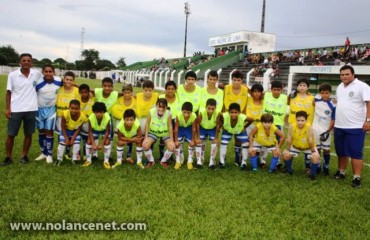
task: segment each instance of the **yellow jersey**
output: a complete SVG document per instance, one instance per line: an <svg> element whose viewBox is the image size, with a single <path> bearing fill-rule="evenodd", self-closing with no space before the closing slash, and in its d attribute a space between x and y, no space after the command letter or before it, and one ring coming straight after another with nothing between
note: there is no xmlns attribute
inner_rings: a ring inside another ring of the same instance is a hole
<svg viewBox="0 0 370 240"><path fill-rule="evenodd" d="M155 107L158 97L158 93L154 92L152 92L152 95L150 100L149 101L145 101L144 98L144 94L142 93L138 93L136 96L136 113L138 118L140 118L147 117L149 114L150 108L151 110L154 106Z"/></svg>
<svg viewBox="0 0 370 240"><path fill-rule="evenodd" d="M313 106L314 100L314 96L312 95L307 95L307 97L305 98L301 98L298 94L296 97L291 99L290 102L290 110L288 122L291 124L296 122L296 115L295 117L296 112L301 111L305 111L308 115L307 123L312 124L314 115L314 104Z"/></svg>
<svg viewBox="0 0 370 240"><path fill-rule="evenodd" d="M242 85L241 88L241 89L238 95L235 95L232 90L232 85L230 84L228 85L226 85L224 92L224 100L225 112L228 111L229 105L232 103L238 103L240 106L241 112L244 112L247 103L248 93L248 88Z"/></svg>
<svg viewBox="0 0 370 240"><path fill-rule="evenodd" d="M258 123L256 126L258 130L255 136L255 141L261 145L267 147L276 146L278 142L277 143L276 135L275 133L277 129L276 125L272 124L271 124L268 135L262 123Z"/></svg>
<svg viewBox="0 0 370 240"><path fill-rule="evenodd" d="M58 91L56 103L57 112L57 116L60 117L62 116L63 112L64 111L68 109L69 109L69 104L71 100L75 99L80 101L81 103L80 97L79 90L77 87L73 87L73 89L70 93L66 93L65 91L65 87L63 85Z"/></svg>
<svg viewBox="0 0 370 240"><path fill-rule="evenodd" d="M80 113L80 115L78 119L76 120L71 119L70 110L66 110L62 112L62 113L66 121L66 130L72 130L70 131L76 130L84 123L88 121L88 120L84 114Z"/></svg>
<svg viewBox="0 0 370 240"><path fill-rule="evenodd" d="M124 97L122 96L120 97L119 97L117 101L112 108L112 116L116 119L120 120L123 119L123 115L126 110L129 109L133 109L135 112L136 110L136 99L133 97L131 97L131 102L129 105L125 105L124 101Z"/></svg>
<svg viewBox="0 0 370 240"><path fill-rule="evenodd" d="M81 100L81 112L88 118L92 113L92 106L94 105L95 101L95 99L93 98L88 98L90 99L86 102L82 102Z"/></svg>
<svg viewBox="0 0 370 240"><path fill-rule="evenodd" d="M260 105L256 105L254 102L252 97L248 96L247 102L247 106L246 113L247 117L249 117L253 119L253 123L256 124L260 122L260 119L263 113L263 102L262 100Z"/></svg>
<svg viewBox="0 0 370 240"><path fill-rule="evenodd" d="M298 128L296 123L293 123L292 126L292 146L297 149L301 150L305 150L309 149L309 144L308 140L309 136L309 131L310 124L306 123L304 127L300 129L301 128Z"/></svg>

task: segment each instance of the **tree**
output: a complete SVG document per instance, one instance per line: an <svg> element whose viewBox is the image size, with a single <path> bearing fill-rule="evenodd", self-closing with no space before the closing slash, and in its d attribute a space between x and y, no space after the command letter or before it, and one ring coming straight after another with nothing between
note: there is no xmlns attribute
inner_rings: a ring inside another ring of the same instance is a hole
<svg viewBox="0 0 370 240"><path fill-rule="evenodd" d="M122 68L126 67L125 58L126 57L120 57L118 61L117 60L116 64L118 68Z"/></svg>
<svg viewBox="0 0 370 240"><path fill-rule="evenodd" d="M50 64L52 64L52 61L48 58L44 58L39 62L43 65Z"/></svg>
<svg viewBox="0 0 370 240"><path fill-rule="evenodd" d="M11 63L13 64L18 63L19 63L19 55L17 51L10 45L5 45L0 47L0 56L2 56L1 59L1 64L7 65Z"/></svg>
<svg viewBox="0 0 370 240"><path fill-rule="evenodd" d="M85 70L90 70L94 68L96 68L96 63L98 59L99 61L99 51L98 51L94 49L85 49L84 51L83 49L82 55L84 58L83 63L84 61L84 66Z"/></svg>
<svg viewBox="0 0 370 240"><path fill-rule="evenodd" d="M75 63L76 70L81 70L79 71L83 70L86 70L85 65L83 60L76 60Z"/></svg>
<svg viewBox="0 0 370 240"><path fill-rule="evenodd" d="M96 63L96 69L99 70L104 70L102 69L109 70L114 69L117 67L109 60L103 59L101 60L97 60Z"/></svg>
<svg viewBox="0 0 370 240"><path fill-rule="evenodd" d="M53 63L55 64L59 64L60 66L64 66L66 64L66 60L65 60L62 58L58 58L54 60Z"/></svg>

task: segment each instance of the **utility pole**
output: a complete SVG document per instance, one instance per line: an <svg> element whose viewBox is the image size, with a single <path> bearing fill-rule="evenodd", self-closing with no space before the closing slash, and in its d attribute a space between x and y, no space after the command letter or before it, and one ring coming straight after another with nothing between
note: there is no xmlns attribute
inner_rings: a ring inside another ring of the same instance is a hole
<svg viewBox="0 0 370 240"><path fill-rule="evenodd" d="M190 8L190 4L189 6L188 2L185 2L185 7L184 12L186 16L185 30L185 34L184 49L184 58L186 57L186 53L187 41L187 29L188 17L191 13Z"/></svg>
<svg viewBox="0 0 370 240"><path fill-rule="evenodd" d="M81 38L80 53L80 60L81 60L83 59L82 54L82 53L84 49L84 41L85 29L86 28L82 27L81 32Z"/></svg>
<svg viewBox="0 0 370 240"><path fill-rule="evenodd" d="M261 30L262 34L264 32L265 24L265 14L266 4L266 0L263 0L262 15L261 26Z"/></svg>

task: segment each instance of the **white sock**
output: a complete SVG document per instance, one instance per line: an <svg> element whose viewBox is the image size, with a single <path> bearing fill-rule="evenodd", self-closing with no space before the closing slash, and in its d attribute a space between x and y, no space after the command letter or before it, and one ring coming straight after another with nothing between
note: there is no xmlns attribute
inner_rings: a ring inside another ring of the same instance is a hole
<svg viewBox="0 0 370 240"><path fill-rule="evenodd" d="M242 143L241 148L242 146L242 164L246 164L246 162L248 158L248 148L249 144L247 141L246 143Z"/></svg>
<svg viewBox="0 0 370 240"><path fill-rule="evenodd" d="M164 154L163 159L162 157L161 162L166 162L172 155L174 153L168 150L166 150L166 152Z"/></svg>
<svg viewBox="0 0 370 240"><path fill-rule="evenodd" d="M204 162L205 155L205 151L206 145L205 141L201 143L203 144L201 145L202 147L202 153L201 158L202 160L200 161Z"/></svg>
<svg viewBox="0 0 370 240"><path fill-rule="evenodd" d="M105 145L104 148L104 162L108 162L109 160L109 158L111 154L111 145Z"/></svg>
<svg viewBox="0 0 370 240"><path fill-rule="evenodd" d="M227 148L228 145L224 144L221 144L220 149L220 162L221 164L225 164L225 160Z"/></svg>
<svg viewBox="0 0 370 240"><path fill-rule="evenodd" d="M63 160L63 156L65 151L66 145L65 147L64 143L60 143L58 144L57 155L57 160L61 160L59 161Z"/></svg>
<svg viewBox="0 0 370 240"><path fill-rule="evenodd" d="M192 163L193 161L194 152L194 148L189 146L188 147L188 163Z"/></svg>
<svg viewBox="0 0 370 240"><path fill-rule="evenodd" d="M152 154L152 150L150 149L146 151L144 151L144 154L146 157L150 162L154 162L154 158Z"/></svg>
<svg viewBox="0 0 370 240"><path fill-rule="evenodd" d="M201 146L200 144L196 146L196 153L197 163L198 165L202 165L201 157L202 155L202 144Z"/></svg>
<svg viewBox="0 0 370 240"><path fill-rule="evenodd" d="M93 155L94 157L98 157L98 151L93 150ZM99 139L96 139L94 140L96 145L98 146L99 144Z"/></svg>
<svg viewBox="0 0 370 240"><path fill-rule="evenodd" d="M211 144L210 160L210 161L214 162L215 159L217 154L217 144L213 144L215 143Z"/></svg>
<svg viewBox="0 0 370 240"><path fill-rule="evenodd" d="M80 142L76 143L73 145L72 156L72 160L78 160L79 158Z"/></svg>
<svg viewBox="0 0 370 240"><path fill-rule="evenodd" d="M137 162L137 163L141 163L142 161L142 157L143 151L142 147L136 147Z"/></svg>
<svg viewBox="0 0 370 240"><path fill-rule="evenodd" d="M86 153L86 160L89 162L91 162L92 152L92 145L86 144L85 148L86 150L85 149Z"/></svg>
<svg viewBox="0 0 370 240"><path fill-rule="evenodd" d="M175 149L176 163L180 163L180 153L181 151L179 147Z"/></svg>
<svg viewBox="0 0 370 240"><path fill-rule="evenodd" d="M122 145L121 147L117 146L116 149L117 162L121 163L122 161L123 151L124 147Z"/></svg>

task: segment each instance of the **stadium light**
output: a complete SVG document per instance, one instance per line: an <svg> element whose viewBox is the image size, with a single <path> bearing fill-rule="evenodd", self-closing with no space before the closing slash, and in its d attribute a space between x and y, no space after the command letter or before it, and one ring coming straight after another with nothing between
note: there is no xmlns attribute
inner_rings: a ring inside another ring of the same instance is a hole
<svg viewBox="0 0 370 240"><path fill-rule="evenodd" d="M184 58L186 57L186 53L187 41L187 29L188 17L191 13L190 8L190 6L187 1L186 3L185 1L185 5L184 12L186 16L185 30L185 34L184 49Z"/></svg>

